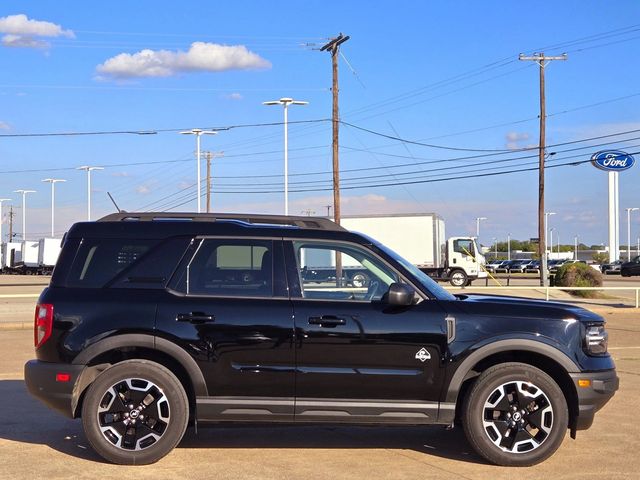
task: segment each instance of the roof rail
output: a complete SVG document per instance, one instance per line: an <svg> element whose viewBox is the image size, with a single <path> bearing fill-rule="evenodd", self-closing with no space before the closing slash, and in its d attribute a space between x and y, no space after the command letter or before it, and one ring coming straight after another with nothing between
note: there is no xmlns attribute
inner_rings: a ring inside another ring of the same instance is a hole
<svg viewBox="0 0 640 480"><path fill-rule="evenodd" d="M175 220L205 222L227 221L232 220L239 221L251 224L270 225L281 225L296 226L301 228L323 230L346 231L346 229L327 218L304 216L293 216L258 214L213 213L146 212L142 213L132 212L124 212L110 214L97 220L99 222L138 221L166 221Z"/></svg>

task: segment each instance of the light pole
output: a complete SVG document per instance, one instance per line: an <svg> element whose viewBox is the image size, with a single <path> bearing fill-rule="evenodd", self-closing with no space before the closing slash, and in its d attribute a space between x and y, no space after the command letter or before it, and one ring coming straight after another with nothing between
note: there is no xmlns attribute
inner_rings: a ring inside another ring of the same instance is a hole
<svg viewBox="0 0 640 480"><path fill-rule="evenodd" d="M263 105L283 105L284 115L284 186L285 208L285 215L288 215L288 105L307 105L308 101L298 101L291 98L282 98L278 100L263 102Z"/></svg>
<svg viewBox="0 0 640 480"><path fill-rule="evenodd" d="M546 238L548 234L548 217L557 214L554 212L544 212L544 229L543 231L545 239L539 239L539 242L543 242L545 246L544 250L541 250L541 259L540 257L541 265L540 272L541 274L542 286L548 286L548 269L547 267L548 259L546 247Z"/></svg>
<svg viewBox="0 0 640 480"><path fill-rule="evenodd" d="M497 260L497 238L495 237L493 237L494 245L494 259Z"/></svg>
<svg viewBox="0 0 640 480"><path fill-rule="evenodd" d="M211 135L216 135L218 132L210 130L204 130L196 128L186 131L181 131L180 134L187 135L195 135L196 139L196 150L197 172L197 213L201 213L201 157L200 138L202 134Z"/></svg>
<svg viewBox="0 0 640 480"><path fill-rule="evenodd" d="M4 198L0 198L0 245L2 242L2 225L3 221L2 210L2 202L6 201L10 201L11 199Z"/></svg>
<svg viewBox="0 0 640 480"><path fill-rule="evenodd" d="M54 207L55 203L55 183L62 182L66 182L66 180L64 179L47 178L42 180L42 182L47 182L51 184L51 238L55 237L54 229L55 217L54 211L55 211Z"/></svg>
<svg viewBox="0 0 640 480"><path fill-rule="evenodd" d="M554 229L553 226L550 230L550 235L549 240L550 238L549 245L549 255L552 255L553 251L553 233Z"/></svg>
<svg viewBox="0 0 640 480"><path fill-rule="evenodd" d="M91 171L96 170L103 170L105 167L93 166L81 166L76 168L79 170L85 170L87 173L87 220L91 222Z"/></svg>
<svg viewBox="0 0 640 480"><path fill-rule="evenodd" d="M627 247L627 261L631 261L631 235L630 230L631 228L630 215L632 211L636 211L640 210L640 207L635 207L631 208L626 208L627 214L627 232L628 236Z"/></svg>
<svg viewBox="0 0 640 480"><path fill-rule="evenodd" d="M18 193L22 194L22 237L23 241L26 241L26 195L29 193L35 193L35 190L26 190L23 189L14 191L14 193Z"/></svg>
<svg viewBox="0 0 640 480"><path fill-rule="evenodd" d="M580 236L576 235L574 237L574 260L578 261L578 241L579 237Z"/></svg>
<svg viewBox="0 0 640 480"><path fill-rule="evenodd" d="M511 235L512 234L508 233L507 238L508 256L508 260L511 260L511 249L510 245L511 239Z"/></svg>
<svg viewBox="0 0 640 480"><path fill-rule="evenodd" d="M480 222L484 220L487 220L487 217L477 217L476 220L476 236L479 240L480 230Z"/></svg>

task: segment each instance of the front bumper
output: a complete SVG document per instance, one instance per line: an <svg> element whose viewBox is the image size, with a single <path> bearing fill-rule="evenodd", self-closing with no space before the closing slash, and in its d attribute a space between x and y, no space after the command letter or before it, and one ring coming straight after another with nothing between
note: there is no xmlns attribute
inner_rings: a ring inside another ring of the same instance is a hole
<svg viewBox="0 0 640 480"><path fill-rule="evenodd" d="M572 373L570 374L576 390L578 398L578 414L572 429L573 430L582 430L587 429L592 425L595 413L607 403L613 396L619 387L619 380L614 369L599 372L581 373ZM589 386L580 386L579 381L589 381Z"/></svg>
<svg viewBox="0 0 640 480"><path fill-rule="evenodd" d="M49 407L70 418L74 418L79 394L77 386L81 384L79 380L86 366L81 365L61 364L31 360L25 364L24 377L28 392ZM68 381L61 381L56 377L60 374L69 375Z"/></svg>

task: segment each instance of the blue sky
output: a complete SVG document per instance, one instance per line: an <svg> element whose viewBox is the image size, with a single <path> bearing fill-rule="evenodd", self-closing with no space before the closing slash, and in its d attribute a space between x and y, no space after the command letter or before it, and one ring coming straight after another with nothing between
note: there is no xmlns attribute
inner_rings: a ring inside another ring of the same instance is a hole
<svg viewBox="0 0 640 480"><path fill-rule="evenodd" d="M328 2L204 2L190 10L180 3L164 1L58 2L4 0L0 10L0 195L21 206L14 189L37 189L28 199L27 231L35 237L50 230L50 190L41 180L51 176L68 180L56 187L57 232L86 216L86 176L72 168L88 164L106 167L93 175L93 217L113 211L105 191L111 191L123 209L175 208L179 210L195 210L194 139L171 131L150 135L106 135L51 137L10 137L6 135L59 132L166 130L261 124L282 121L282 108L262 106L263 101L286 97L309 101L309 106L291 107L289 121L329 119L331 112L331 72L329 55L313 49L340 32L350 35L340 66L341 120L373 131L418 142L478 151L468 152L408 144L342 125L340 142L343 185L343 214L438 211L446 220L448 234L473 234L476 216L489 217L482 225L481 239L486 245L509 234L521 239L537 236L537 171L403 185L407 181L440 179L535 167L535 157L536 152L504 152L460 161L463 156L487 155L482 150L510 150L538 145L538 69L532 62L518 62L518 54L540 51L555 55L568 51L568 61L552 63L547 69L547 143L556 154L548 165L587 160L597 150L614 147L638 152L640 133L619 134L640 128L638 75L640 34L640 3L634 1L500 2ZM203 139L202 149L225 153L214 161L213 210L282 213L282 126L238 127ZM558 212L549 223L567 244L578 234L588 245L607 241L607 175L586 164L547 169L547 210ZM332 200L329 190L296 192L330 187L331 127L325 120L290 126L290 214L310 210L322 215ZM620 174L620 208L640 206L639 166ZM640 215L633 213L632 238L640 236ZM626 243L626 219L621 216L621 240ZM601 135L614 135L602 140L584 141Z"/></svg>

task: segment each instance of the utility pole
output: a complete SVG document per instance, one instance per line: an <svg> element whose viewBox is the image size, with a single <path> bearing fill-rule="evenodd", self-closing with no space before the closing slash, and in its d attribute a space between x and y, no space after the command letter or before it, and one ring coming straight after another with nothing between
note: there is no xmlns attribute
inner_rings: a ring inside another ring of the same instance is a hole
<svg viewBox="0 0 640 480"><path fill-rule="evenodd" d="M337 37L330 39L330 41L321 47L320 51L329 51L332 61L332 95L333 99L332 112L332 147L333 169L334 222L340 224L341 211L340 204L339 160L339 98L338 75L338 55L340 45L351 38L340 33ZM338 287L342 285L342 262L340 253L336 252L336 284Z"/></svg>
<svg viewBox="0 0 640 480"><path fill-rule="evenodd" d="M540 280L542 286L548 286L548 275L546 249L546 233L544 225L544 171L546 151L546 111L545 88L545 68L548 63L554 60L567 60L567 54L559 56L545 56L543 52L536 53L532 56L519 55L519 60L524 61L535 61L539 66L540 115L539 150L539 195L538 218L538 233L539 237L538 250L540 257Z"/></svg>
<svg viewBox="0 0 640 480"><path fill-rule="evenodd" d="M224 152L218 152L204 151L206 162L206 212L209 213L211 212L211 201L212 185L211 164L212 160L216 157L222 157L224 154Z"/></svg>
<svg viewBox="0 0 640 480"><path fill-rule="evenodd" d="M337 37L331 39L328 43L321 47L320 51L327 51L331 54L332 62L332 95L333 99L332 114L332 125L333 175L334 213L334 221L340 225L340 195L339 172L339 99L338 72L338 55L340 45L351 38L340 33Z"/></svg>
<svg viewBox="0 0 640 480"><path fill-rule="evenodd" d="M12 199L4 198L0 198L0 245L2 242L2 226L3 222L2 207L2 203L5 201L9 201Z"/></svg>

